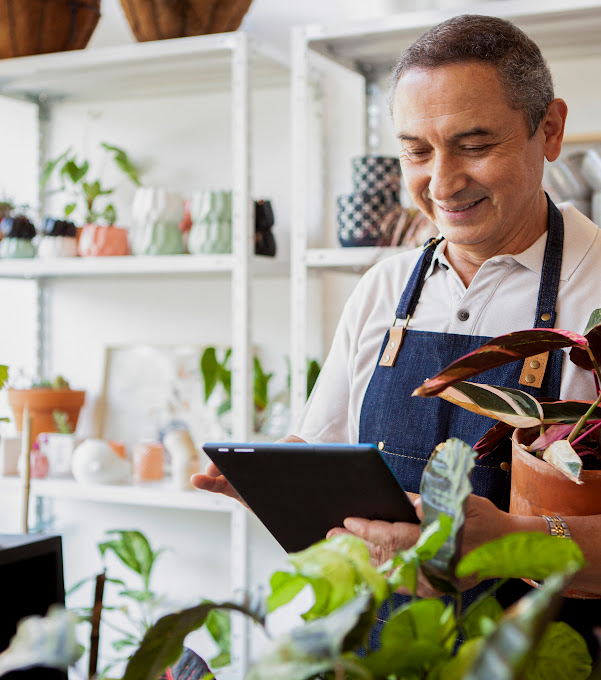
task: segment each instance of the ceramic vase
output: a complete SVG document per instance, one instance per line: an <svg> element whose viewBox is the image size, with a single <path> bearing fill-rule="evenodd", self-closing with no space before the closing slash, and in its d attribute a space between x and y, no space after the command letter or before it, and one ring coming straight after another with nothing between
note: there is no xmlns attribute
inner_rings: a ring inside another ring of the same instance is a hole
<svg viewBox="0 0 601 680"><path fill-rule="evenodd" d="M36 251L31 239L6 237L0 241L0 258L7 259L26 259L35 257Z"/></svg>
<svg viewBox="0 0 601 680"><path fill-rule="evenodd" d="M81 443L74 451L72 463L72 474L77 481L84 484L117 484L129 481L131 474L131 468L129 462L121 458L105 440L90 438Z"/></svg>
<svg viewBox="0 0 601 680"><path fill-rule="evenodd" d="M182 234L179 226L184 216L184 201L179 193L160 187L141 187L136 192L132 208L134 223L134 228L132 234L132 252L136 255L169 255L182 254L184 250L184 244Z"/></svg>
<svg viewBox="0 0 601 680"><path fill-rule="evenodd" d="M230 191L212 191L208 190L194 193L191 199L190 212L192 223L188 238L188 251L193 254L230 253L232 248L231 238L232 230L232 196Z"/></svg>

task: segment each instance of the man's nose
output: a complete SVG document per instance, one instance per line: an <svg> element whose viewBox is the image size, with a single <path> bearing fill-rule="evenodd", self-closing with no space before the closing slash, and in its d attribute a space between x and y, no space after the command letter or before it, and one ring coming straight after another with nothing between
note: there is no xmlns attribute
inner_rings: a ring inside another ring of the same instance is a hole
<svg viewBox="0 0 601 680"><path fill-rule="evenodd" d="M438 153L434 159L431 168L431 174L428 188L430 196L434 201L443 201L450 200L454 195L463 190L468 186L468 176L461 160L452 154L446 153Z"/></svg>

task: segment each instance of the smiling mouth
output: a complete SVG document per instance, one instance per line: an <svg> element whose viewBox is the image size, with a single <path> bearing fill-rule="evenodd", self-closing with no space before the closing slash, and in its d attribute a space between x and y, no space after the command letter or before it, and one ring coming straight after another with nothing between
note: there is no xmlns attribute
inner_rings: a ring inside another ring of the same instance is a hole
<svg viewBox="0 0 601 680"><path fill-rule="evenodd" d="M464 211L480 203L484 198L472 202L459 207L453 208L448 208L437 204L439 208L446 212L456 213Z"/></svg>

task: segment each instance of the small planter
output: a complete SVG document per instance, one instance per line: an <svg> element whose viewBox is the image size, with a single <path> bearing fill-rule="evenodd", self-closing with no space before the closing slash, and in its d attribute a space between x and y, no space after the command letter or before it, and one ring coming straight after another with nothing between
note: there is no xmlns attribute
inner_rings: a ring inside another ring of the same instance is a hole
<svg viewBox="0 0 601 680"><path fill-rule="evenodd" d="M137 41L148 41L233 31L239 27L251 3L251 0L185 0L178 2L171 0L121 0L122 7Z"/></svg>
<svg viewBox="0 0 601 680"><path fill-rule="evenodd" d="M601 470L582 470L580 477L584 483L580 486L570 480L551 465L527 451L524 447L534 440L539 432L537 428L515 430L512 440L512 458L510 512L516 515L530 516L547 515L572 516L583 516L601 514ZM592 598L599 599L600 595L569 589L563 594L568 597L584 599Z"/></svg>
<svg viewBox="0 0 601 680"><path fill-rule="evenodd" d="M22 432L23 411L26 404L28 405L29 413L32 419L32 427L31 436L33 443L39 434L45 432L56 432L56 424L53 417L53 412L57 410L65 412L72 430L76 428L80 410L85 400L85 391L66 389L33 388L29 390L8 389L8 395L9 403L14 414L14 419L17 431Z"/></svg>
<svg viewBox="0 0 601 680"><path fill-rule="evenodd" d="M81 232L78 244L78 252L80 256L85 257L108 256L122 256L129 255L130 251L128 236L128 230L120 227L91 224L86 224L83 228Z"/></svg>
<svg viewBox="0 0 601 680"><path fill-rule="evenodd" d="M100 18L100 0L0 0L0 58L19 57L37 54L82 49L86 46Z"/></svg>

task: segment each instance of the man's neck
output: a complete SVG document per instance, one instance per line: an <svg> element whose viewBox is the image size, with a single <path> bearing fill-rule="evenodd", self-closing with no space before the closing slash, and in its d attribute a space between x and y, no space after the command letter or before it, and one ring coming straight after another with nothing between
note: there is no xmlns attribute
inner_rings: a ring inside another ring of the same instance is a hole
<svg viewBox="0 0 601 680"><path fill-rule="evenodd" d="M484 262L498 255L514 255L524 251L534 244L547 229L548 209L545 196L544 210L539 211L539 216L535 221L531 221L527 228L520 229L516 235L504 242L498 243L489 248L486 244L465 245L448 242L446 250L446 256L449 262L467 288Z"/></svg>

